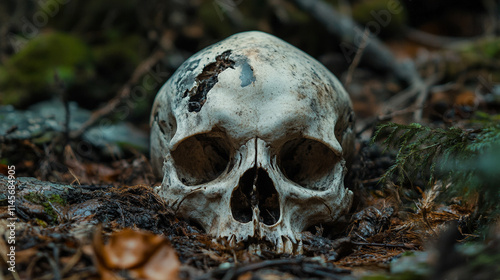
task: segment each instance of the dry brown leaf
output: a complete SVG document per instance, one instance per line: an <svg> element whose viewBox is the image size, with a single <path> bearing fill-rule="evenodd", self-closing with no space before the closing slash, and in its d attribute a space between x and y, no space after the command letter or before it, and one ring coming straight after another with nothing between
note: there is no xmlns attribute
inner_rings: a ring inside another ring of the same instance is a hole
<svg viewBox="0 0 500 280"><path fill-rule="evenodd" d="M107 245L103 245L102 236L100 232L96 233L93 243L96 265L100 274L103 279L122 279L114 271L127 270L131 277L151 280L162 279L170 279L174 280L178 279L178 274L180 266L180 262L175 251L170 245L167 239L162 236L140 231L135 231L131 229L126 229L112 234Z"/></svg>
<svg viewBox="0 0 500 280"><path fill-rule="evenodd" d="M39 251L39 248L35 246L36 247L31 247L31 248L16 252L16 262L23 263L29 263L36 255Z"/></svg>
<svg viewBox="0 0 500 280"><path fill-rule="evenodd" d="M174 249L163 239L162 243L158 247L156 251L150 256L148 261L141 267L134 270L132 274L138 276L134 278L157 280L170 279L178 279L178 275L180 266L181 265L179 260Z"/></svg>
<svg viewBox="0 0 500 280"><path fill-rule="evenodd" d="M462 91L455 99L455 104L459 106L468 106L473 107L477 102L475 93L471 91Z"/></svg>
<svg viewBox="0 0 500 280"><path fill-rule="evenodd" d="M251 280L253 276L252 273L248 272L245 273L241 275L236 279L240 280Z"/></svg>
<svg viewBox="0 0 500 280"><path fill-rule="evenodd" d="M105 182L115 182L118 177L123 171L124 170L117 170L103 164L91 163L89 164L84 164L85 168L86 168L86 172L89 177L98 178L100 181Z"/></svg>

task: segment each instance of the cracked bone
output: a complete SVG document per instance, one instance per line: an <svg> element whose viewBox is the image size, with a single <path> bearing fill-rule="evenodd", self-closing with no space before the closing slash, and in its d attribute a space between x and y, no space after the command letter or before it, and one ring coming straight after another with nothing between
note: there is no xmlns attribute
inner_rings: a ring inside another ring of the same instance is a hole
<svg viewBox="0 0 500 280"><path fill-rule="evenodd" d="M155 173L164 178L157 192L177 214L198 224L208 233L232 246L245 242L258 251L261 245L283 253L302 253L301 233L314 225L333 223L350 208L353 193L344 186L346 162L353 150L353 111L349 97L335 76L316 60L293 46L269 34L253 31L236 34L195 54L182 64L157 94L151 114L151 160Z"/></svg>

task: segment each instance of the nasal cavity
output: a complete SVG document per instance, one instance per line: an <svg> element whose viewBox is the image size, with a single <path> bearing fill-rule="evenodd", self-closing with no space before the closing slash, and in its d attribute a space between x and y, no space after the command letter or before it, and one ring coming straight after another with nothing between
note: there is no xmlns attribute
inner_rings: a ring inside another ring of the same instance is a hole
<svg viewBox="0 0 500 280"><path fill-rule="evenodd" d="M267 172L261 168L253 168L246 171L240 179L238 186L233 192L231 198L231 209L234 220L244 223L252 221L253 212L253 208L259 208L259 221L267 225L272 225L278 222L280 215L280 210L278 194L272 181Z"/></svg>

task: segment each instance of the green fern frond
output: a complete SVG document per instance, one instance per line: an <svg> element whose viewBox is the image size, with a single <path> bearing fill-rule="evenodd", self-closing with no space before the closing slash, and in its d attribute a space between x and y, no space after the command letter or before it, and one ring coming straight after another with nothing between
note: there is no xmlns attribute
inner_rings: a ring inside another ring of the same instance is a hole
<svg viewBox="0 0 500 280"><path fill-rule="evenodd" d="M489 208L500 214L500 175L500 124L493 122L481 129L471 130L466 130L455 127L445 129L437 128L432 128L418 124L405 125L393 123L387 123L379 126L376 130L372 142L383 140L384 150L392 148L396 151L395 164L388 168L380 181L396 178L397 183L403 184L407 180L413 182L416 178L423 179L428 186L432 186L436 180L442 180L451 183L452 187L447 191L447 195L461 195L465 196L475 193L481 194L483 210Z"/></svg>

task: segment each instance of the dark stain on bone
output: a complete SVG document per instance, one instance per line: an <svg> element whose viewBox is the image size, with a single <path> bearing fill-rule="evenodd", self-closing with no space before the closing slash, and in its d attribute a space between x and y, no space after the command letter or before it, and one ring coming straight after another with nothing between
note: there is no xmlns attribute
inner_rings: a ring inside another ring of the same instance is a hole
<svg viewBox="0 0 500 280"><path fill-rule="evenodd" d="M215 57L216 61L205 66L201 74L196 77L196 86L191 89L184 92L184 96L189 96L188 111L191 112L199 112L205 103L207 99L207 94L215 85L218 81L218 76L220 73L228 68L233 68L234 70L235 61L228 59L231 54L231 50L228 50Z"/></svg>

